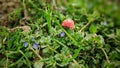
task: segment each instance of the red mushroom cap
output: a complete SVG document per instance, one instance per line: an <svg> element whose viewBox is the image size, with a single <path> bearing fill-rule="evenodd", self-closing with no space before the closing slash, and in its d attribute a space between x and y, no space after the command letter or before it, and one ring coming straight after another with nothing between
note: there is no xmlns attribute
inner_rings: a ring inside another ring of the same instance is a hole
<svg viewBox="0 0 120 68"><path fill-rule="evenodd" d="M62 24L63 27L74 29L74 21L71 19L67 19L63 21Z"/></svg>

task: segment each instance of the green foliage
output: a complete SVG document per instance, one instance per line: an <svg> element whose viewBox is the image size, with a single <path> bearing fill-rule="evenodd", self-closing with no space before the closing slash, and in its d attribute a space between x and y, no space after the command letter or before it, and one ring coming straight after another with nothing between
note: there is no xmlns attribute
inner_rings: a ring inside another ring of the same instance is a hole
<svg viewBox="0 0 120 68"><path fill-rule="evenodd" d="M43 68L44 63L39 61L36 61L34 64L34 68Z"/></svg>
<svg viewBox="0 0 120 68"><path fill-rule="evenodd" d="M90 32L93 33L97 33L97 27L96 26L92 24L89 29Z"/></svg>
<svg viewBox="0 0 120 68"><path fill-rule="evenodd" d="M19 8L20 9L16 9L12 12L8 14L8 21L15 24L14 25L14 26L18 25L20 20L21 19L22 19L21 9ZM11 25L10 26L11 28ZM12 26L13 26L13 25L12 24Z"/></svg>
<svg viewBox="0 0 120 68"><path fill-rule="evenodd" d="M120 9L117 2L115 1L112 2L108 0L59 0L55 0L57 9L53 8L53 6L52 2L43 2L46 0L21 0L22 5L24 3L31 23L27 24L31 29L29 33L24 33L21 28L17 28L13 31L10 31L8 27L6 27L0 26L0 67L21 68L33 68L31 67L38 68L94 68L98 67L103 68L119 68L120 66L120 53L120 27L119 23L120 17L119 13ZM61 24L63 20L69 18L70 18L74 20L75 24L75 30L63 28ZM9 14L9 18L10 20L18 23L22 19L21 16L20 9L17 9L13 11L15 12ZM38 44L38 48L34 49L32 48L34 43ZM62 37L60 35L62 31L66 34ZM86 26L83 30L84 31L78 32L85 26ZM23 11L25 8L23 9L24 6L20 6Z"/></svg>

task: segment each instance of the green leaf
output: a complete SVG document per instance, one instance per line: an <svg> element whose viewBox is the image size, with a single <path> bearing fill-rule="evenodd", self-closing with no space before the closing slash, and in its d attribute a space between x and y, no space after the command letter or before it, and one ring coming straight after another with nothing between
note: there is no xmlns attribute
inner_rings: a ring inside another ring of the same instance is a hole
<svg viewBox="0 0 120 68"><path fill-rule="evenodd" d="M116 35L120 37L120 29L116 29Z"/></svg>
<svg viewBox="0 0 120 68"><path fill-rule="evenodd" d="M97 31L97 27L96 26L92 24L89 29L90 32L92 33L96 33Z"/></svg>
<svg viewBox="0 0 120 68"><path fill-rule="evenodd" d="M26 57L31 58L33 54L32 52L27 52L25 53Z"/></svg>
<svg viewBox="0 0 120 68"><path fill-rule="evenodd" d="M34 68L43 68L44 63L40 61L36 61L34 64Z"/></svg>

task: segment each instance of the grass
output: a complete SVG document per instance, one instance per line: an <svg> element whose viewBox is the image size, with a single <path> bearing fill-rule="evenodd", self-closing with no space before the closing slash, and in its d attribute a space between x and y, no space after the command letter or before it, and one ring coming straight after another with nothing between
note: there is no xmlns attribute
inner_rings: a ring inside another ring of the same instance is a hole
<svg viewBox="0 0 120 68"><path fill-rule="evenodd" d="M10 22L15 22L15 24L9 25L7 26L9 27L0 26L0 67L3 68L15 68L13 67L20 68L72 68L97 68L95 67L102 68L119 68L120 64L120 37L120 20L120 13L119 15L120 8L118 4L117 0L113 1L114 2L107 0L97 0L99 1L94 0L90 1L86 0L55 0L56 2L57 3L47 0L49 2L45 2L45 0L25 0L21 0L21 4L20 8L15 9L12 13L8 14ZM63 20L67 19L70 18L75 21L75 30L63 28L61 24ZM60 35L62 31L66 34L62 37Z"/></svg>

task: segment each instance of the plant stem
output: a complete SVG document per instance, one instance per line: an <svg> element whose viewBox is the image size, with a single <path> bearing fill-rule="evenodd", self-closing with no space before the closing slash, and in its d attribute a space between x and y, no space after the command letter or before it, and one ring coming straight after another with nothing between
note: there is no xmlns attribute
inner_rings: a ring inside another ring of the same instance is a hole
<svg viewBox="0 0 120 68"><path fill-rule="evenodd" d="M26 9L25 0L23 0L23 4L24 14L24 18L27 18L28 16L27 10Z"/></svg>
<svg viewBox="0 0 120 68"><path fill-rule="evenodd" d="M79 64L78 63L74 58L73 61L76 65L78 68ZM69 55L71 59L72 57L71 53L70 55Z"/></svg>
<svg viewBox="0 0 120 68"><path fill-rule="evenodd" d="M21 50L18 51L25 57L25 58L28 63L29 67L30 68L31 68L30 61L29 60Z"/></svg>
<svg viewBox="0 0 120 68"><path fill-rule="evenodd" d="M48 48L58 54L58 52L51 47L49 45Z"/></svg>
<svg viewBox="0 0 120 68"><path fill-rule="evenodd" d="M53 5L53 9L57 10L55 9L57 9L56 2L55 0L52 0Z"/></svg>
<svg viewBox="0 0 120 68"><path fill-rule="evenodd" d="M80 31L77 32L81 33L87 26L89 26L91 22L89 22L81 28Z"/></svg>
<svg viewBox="0 0 120 68"><path fill-rule="evenodd" d="M43 59L42 58L31 46L31 50L37 55L39 59Z"/></svg>
<svg viewBox="0 0 120 68"><path fill-rule="evenodd" d="M110 63L109 59L106 52L105 52L104 48L101 48L101 49L103 52L105 56L108 63Z"/></svg>
<svg viewBox="0 0 120 68"><path fill-rule="evenodd" d="M5 68L8 68L8 55L6 50L6 63Z"/></svg>

